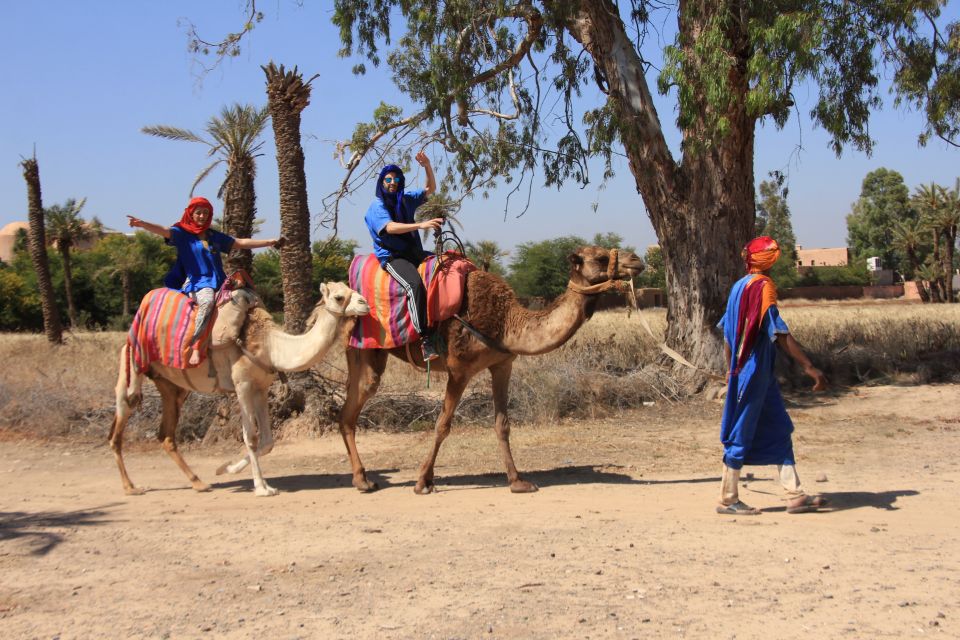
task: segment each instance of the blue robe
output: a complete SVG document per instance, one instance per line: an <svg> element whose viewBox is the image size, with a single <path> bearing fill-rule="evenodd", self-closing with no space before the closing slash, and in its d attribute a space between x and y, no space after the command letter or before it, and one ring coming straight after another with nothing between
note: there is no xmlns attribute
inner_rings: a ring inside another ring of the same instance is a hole
<svg viewBox="0 0 960 640"><path fill-rule="evenodd" d="M762 318L759 333L746 360L738 372L732 374L728 382L728 388L721 425L721 439L724 449L723 461L728 467L739 469L744 465L795 465L792 443L793 424L787 413L774 371L777 348L775 342L779 334L788 334L789 330L775 304L770 306ZM717 326L723 330L725 339L732 352L730 371L735 371L738 332L741 326L741 298L747 286L755 276L751 273L735 283L728 300L725 314Z"/></svg>

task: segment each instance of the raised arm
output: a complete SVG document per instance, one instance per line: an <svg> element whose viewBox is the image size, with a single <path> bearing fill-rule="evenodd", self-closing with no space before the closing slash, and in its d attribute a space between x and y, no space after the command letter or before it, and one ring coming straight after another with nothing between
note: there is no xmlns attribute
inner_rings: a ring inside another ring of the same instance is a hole
<svg viewBox="0 0 960 640"><path fill-rule="evenodd" d="M283 244L283 238L273 239L262 239L234 238L233 249L254 249L268 247L280 248Z"/></svg>
<svg viewBox="0 0 960 640"><path fill-rule="evenodd" d="M128 223L130 227L141 228L151 233L153 233L167 239L170 239L170 231L169 227L166 227L149 222L128 214Z"/></svg>
<svg viewBox="0 0 960 640"><path fill-rule="evenodd" d="M423 192L428 196L433 194L436 189L436 181L431 162L423 150L421 150L415 157L416 161L424 168L426 175L426 185Z"/></svg>

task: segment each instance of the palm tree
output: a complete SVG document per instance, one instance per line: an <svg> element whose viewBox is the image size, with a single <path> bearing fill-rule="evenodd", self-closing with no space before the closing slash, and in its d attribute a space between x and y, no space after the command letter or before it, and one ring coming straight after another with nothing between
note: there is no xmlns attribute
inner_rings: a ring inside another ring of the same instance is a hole
<svg viewBox="0 0 960 640"><path fill-rule="evenodd" d="M266 107L261 108L237 103L231 106L222 108L220 115L211 118L205 128L207 139L187 129L163 125L147 126L140 129L143 133L167 139L201 143L208 147L208 157L215 157L214 161L199 173L191 188L191 197L197 185L221 163L227 163L227 174L216 195L224 201L222 228L224 232L235 237L247 238L252 236L256 211L256 200L254 183L256 172L255 159L264 142L258 141L270 115ZM230 270L239 269L252 270L252 252L248 250L230 252L225 266Z"/></svg>
<svg viewBox="0 0 960 640"><path fill-rule="evenodd" d="M305 82L295 66L290 72L272 62L262 68L266 76L266 90L274 134L279 175L281 235L286 237L288 243L280 254L284 302L284 329L290 333L301 333L312 307L313 295L311 283L310 217L300 129L301 113L309 103L312 78Z"/></svg>
<svg viewBox="0 0 960 640"><path fill-rule="evenodd" d="M101 240L99 248L106 253L110 260L110 264L96 271L93 277L99 277L103 275L110 277L120 276L122 292L122 317L124 321L131 317L132 301L132 275L145 267L146 261L141 245L136 242L134 238L120 234L112 234Z"/></svg>
<svg viewBox="0 0 960 640"><path fill-rule="evenodd" d="M502 250L495 241L481 240L476 243L468 242L465 247L468 258L478 266L482 271L489 272L492 268L499 267L499 259L509 255L509 251Z"/></svg>
<svg viewBox="0 0 960 640"><path fill-rule="evenodd" d="M904 254L910 267L910 274L917 286L919 295L924 302L929 302L929 295L927 289L919 275L922 263L920 253L924 245L923 237L925 229L923 223L918 219L907 218L896 222L893 231L893 238L894 246Z"/></svg>
<svg viewBox="0 0 960 640"><path fill-rule="evenodd" d="M932 182L929 186L921 185L915 189L915 193L912 199L921 215L925 228L931 233L933 246L932 260L934 268L929 272L937 275L936 279L931 281L931 297L934 302L947 301L947 280L951 280L952 265L944 270L940 247L940 239L942 232L938 219L946 205L947 193L944 187ZM952 257L952 247L950 251Z"/></svg>
<svg viewBox="0 0 960 640"><path fill-rule="evenodd" d="M944 241L943 265L945 273L945 297L947 302L955 302L953 286L954 262L954 255L960 221L960 178L958 178L954 190L945 190L943 206L936 213L931 222L939 229Z"/></svg>
<svg viewBox="0 0 960 640"><path fill-rule="evenodd" d="M47 239L50 244L55 247L61 256L64 273L64 288L69 321L72 328L77 328L77 317L73 291L71 252L76 245L98 235L102 225L96 218L92 224L85 221L79 214L85 204L86 199L77 200L70 198L62 205L55 205L45 210L45 219L49 233Z"/></svg>
<svg viewBox="0 0 960 640"><path fill-rule="evenodd" d="M38 163L35 156L33 158L25 159L20 163L27 186L28 198L28 217L30 230L29 239L31 259L36 272L40 293L45 335L50 342L56 344L62 344L62 327L56 303L46 250L45 231Z"/></svg>

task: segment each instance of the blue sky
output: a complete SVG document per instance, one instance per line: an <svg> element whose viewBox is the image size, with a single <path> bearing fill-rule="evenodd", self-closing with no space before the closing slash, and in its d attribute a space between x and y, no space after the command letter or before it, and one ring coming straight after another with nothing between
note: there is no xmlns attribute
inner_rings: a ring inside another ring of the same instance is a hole
<svg viewBox="0 0 960 640"><path fill-rule="evenodd" d="M126 213L167 225L178 219L194 177L207 162L205 146L152 138L139 132L143 125L169 124L201 132L206 121L232 102L265 104L264 75L259 66L271 60L289 67L297 65L307 78L317 73L311 104L303 114L302 128L311 211L320 212L320 199L335 188L345 174L333 156L334 141L348 138L356 121L367 118L381 100L403 104L400 93L378 72L359 78L350 74L351 61L335 57L340 43L326 3L276 0L261 7L267 16L245 43L243 53L199 80L199 66L187 49L185 20L191 20L211 39L236 29L243 19L243 1L37 0L6 4L6 18L0 25L0 60L4 61L6 96L0 103L0 225L26 218L26 189L18 163L37 149L45 207L73 197L88 197L84 216L98 216L107 226L126 229ZM806 117L815 94L801 89L797 94L799 113L779 132L770 123L758 129L755 167L758 180L774 169L788 173L794 229L799 243L808 247L843 246L846 235L845 218L867 172L884 166L901 172L910 188L932 181L951 186L960 174L960 151L936 141L921 149L915 140L923 125L920 115L887 107L872 118L871 133L878 142L872 158L850 149L838 160L828 148L826 138ZM535 182L530 210L517 219L517 207L504 216L506 191L495 192L490 199L468 201L460 215L465 240L493 239L505 247L571 234L589 238L598 232L617 232L627 244L642 248L657 241L624 161L614 166L618 174L602 189L598 188L601 166L594 166L595 183L582 189L572 183L558 191ZM276 166L271 131L268 127L257 178L258 216L265 220L262 237L279 233ZM342 209L340 236L371 246L361 219L372 196L372 187L356 194ZM216 172L196 192L213 199L223 176ZM657 105L666 125L673 119L671 100L664 98ZM584 96L587 104L601 101L591 87ZM327 231L317 228L313 239L323 238Z"/></svg>

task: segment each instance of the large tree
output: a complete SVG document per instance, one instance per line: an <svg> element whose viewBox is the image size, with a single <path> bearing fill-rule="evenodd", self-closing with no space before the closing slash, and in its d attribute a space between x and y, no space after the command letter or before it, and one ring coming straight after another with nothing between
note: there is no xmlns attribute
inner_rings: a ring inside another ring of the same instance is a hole
<svg viewBox="0 0 960 640"><path fill-rule="evenodd" d="M729 287L742 271L737 253L754 229L754 137L757 124L769 118L779 128L787 122L798 84L817 95L809 116L826 131L837 154L847 145L870 151L869 113L880 105L877 68L885 62L892 70L897 99L924 109L931 120L927 132L948 138L956 134L960 106L955 100L958 24L944 25L938 0L677 0L585 1L513 0L336 0L333 20L340 29L344 55L360 54L376 65L386 61L398 86L420 109L406 115L397 105L380 105L372 121L359 127L350 141L344 189L369 152L438 140L454 156L448 173L468 188L527 177L540 170L547 185L589 181L587 158L595 154L606 158L605 177L612 175L611 154L622 152L662 247L669 296L667 342L699 366L722 367L720 336L713 330ZM659 91L676 99L676 123L682 138L678 157L671 150L650 91L654 81ZM578 118L577 110L587 85L597 84L606 98ZM231 52L252 21L224 40L221 52ZM668 42L660 55L652 54L651 34ZM676 29L659 30L672 16ZM395 44L385 55L380 47Z"/></svg>
<svg viewBox="0 0 960 640"><path fill-rule="evenodd" d="M258 108L251 105L234 104L222 109L220 115L212 117L205 126L206 138L186 129L165 125L144 126L141 131L147 134L168 139L200 143L208 147L208 157L216 158L199 173L190 190L191 197L199 183L221 163L226 163L227 169L224 181L219 188L217 197L223 199L222 231L235 237L248 238L253 235L256 210L255 180L256 174L256 158L263 143L259 140L269 118L267 107ZM249 249L230 252L225 265L229 270L242 269L252 273L252 253Z"/></svg>
<svg viewBox="0 0 960 640"><path fill-rule="evenodd" d="M279 179L281 232L288 242L280 254L284 304L284 326L287 332L300 334L303 330L315 296L311 283L310 215L307 197L307 189L300 129L301 113L309 103L311 90L310 81L304 82L302 74L295 67L288 71L272 62L262 68L266 76L266 88L275 139Z"/></svg>
<svg viewBox="0 0 960 640"><path fill-rule="evenodd" d="M36 273L38 285L40 292L44 329L47 339L54 344L62 344L62 326L55 298L48 259L44 215L38 162L35 157L24 160L20 163L27 186L28 201L29 249L32 263Z"/></svg>
<svg viewBox="0 0 960 640"><path fill-rule="evenodd" d="M853 205L846 219L848 232L847 242L855 257L860 260L875 256L882 258L883 268L902 270L906 264L901 264L902 254L897 251L893 236L898 223L908 222L917 218L917 211L911 204L908 189L901 174L890 169L880 168L869 173L863 180L860 197Z"/></svg>

